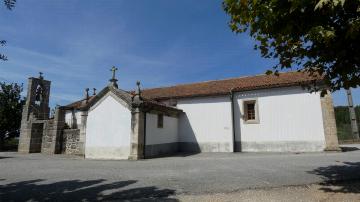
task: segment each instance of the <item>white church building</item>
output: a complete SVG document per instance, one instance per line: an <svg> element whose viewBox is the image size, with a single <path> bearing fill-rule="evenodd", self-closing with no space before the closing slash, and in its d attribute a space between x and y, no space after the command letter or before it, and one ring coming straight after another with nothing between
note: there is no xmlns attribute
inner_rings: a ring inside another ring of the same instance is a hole
<svg viewBox="0 0 360 202"><path fill-rule="evenodd" d="M149 157L173 154L179 152L311 152L338 149L334 113L330 94L321 97L319 93L311 93L301 86L314 81L315 79L299 72L282 73L278 76L270 75L262 75L210 81L159 88L148 89L141 91L140 87L133 93L118 89L115 77L98 95L88 98L88 102L81 101L68 105L70 109L66 111L66 121L69 125L73 125L74 116L80 117L84 112L87 116L85 135L85 158L102 158L121 159Z"/></svg>
<svg viewBox="0 0 360 202"><path fill-rule="evenodd" d="M321 78L315 78L299 72L280 73L279 76L271 75L264 75L250 76L185 84L167 87L147 89L140 89L140 82L137 83L137 89L131 92L123 90L118 87L114 69L109 85L96 94L89 96L88 91L84 99L58 108L54 119L59 121L64 115L64 125L61 139L52 138L64 153L71 153L71 149L75 149L76 153L92 159L139 159L173 155L180 152L192 153L203 152L317 152L331 150L339 150L336 129L333 105L330 92L322 97L319 93L312 93L302 86L316 82L320 87L323 83ZM42 144L47 141L42 137Z"/></svg>

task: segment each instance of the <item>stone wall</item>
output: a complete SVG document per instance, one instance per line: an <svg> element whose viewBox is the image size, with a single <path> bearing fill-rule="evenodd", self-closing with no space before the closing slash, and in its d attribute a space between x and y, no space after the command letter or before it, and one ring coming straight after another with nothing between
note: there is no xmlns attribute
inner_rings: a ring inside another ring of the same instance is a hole
<svg viewBox="0 0 360 202"><path fill-rule="evenodd" d="M63 132L63 144L62 153L74 155L84 155L84 152L82 148L83 143L80 140L80 129L65 129Z"/></svg>
<svg viewBox="0 0 360 202"><path fill-rule="evenodd" d="M63 140L62 136L64 125L64 119L65 117L64 110L60 108L56 108L55 114L53 119L51 119L47 120L47 125L46 123L45 129L42 136L42 148L41 152L47 154L57 154L61 153L62 147L62 140Z"/></svg>

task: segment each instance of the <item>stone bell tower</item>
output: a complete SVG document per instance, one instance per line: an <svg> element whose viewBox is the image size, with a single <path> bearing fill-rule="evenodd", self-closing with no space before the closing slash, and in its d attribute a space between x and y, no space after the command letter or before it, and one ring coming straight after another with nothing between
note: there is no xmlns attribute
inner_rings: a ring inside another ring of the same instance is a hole
<svg viewBox="0 0 360 202"><path fill-rule="evenodd" d="M50 109L49 106L50 86L51 82L44 79L40 71L38 78L30 77L28 80L28 86L27 99L25 104L23 107L20 136L18 151L24 153L42 152L41 151L42 138L44 129L44 125L49 118L49 113Z"/></svg>

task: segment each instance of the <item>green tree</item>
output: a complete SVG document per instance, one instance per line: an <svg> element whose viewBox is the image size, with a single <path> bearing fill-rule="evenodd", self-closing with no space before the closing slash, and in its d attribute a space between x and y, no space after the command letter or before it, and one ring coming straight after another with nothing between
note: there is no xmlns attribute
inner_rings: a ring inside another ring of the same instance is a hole
<svg viewBox="0 0 360 202"><path fill-rule="evenodd" d="M224 0L223 5L224 10L230 15L230 20L229 25L233 32L238 33L247 33L257 41L255 48L260 50L262 57L269 58L275 58L279 63L266 73L270 74L273 73L277 74L281 70L285 70L294 68L300 71L307 72L314 76L319 75L323 75L326 83L333 92L342 88L348 89L350 87L356 88L360 83L360 0L246 0Z"/></svg>
<svg viewBox="0 0 360 202"><path fill-rule="evenodd" d="M349 140L353 139L352 131L351 126L350 118L349 114L349 110L348 106L336 106L335 108L334 106L336 123L338 135L339 140ZM360 117L360 106L358 105L359 106L355 106L355 112L357 121L358 119L358 125L360 129L360 121L359 123Z"/></svg>
<svg viewBox="0 0 360 202"><path fill-rule="evenodd" d="M22 111L22 107L25 102L25 98L21 98L20 92L21 93L24 87L15 83L7 84L4 82L0 82L0 149L2 148L4 141L5 135L7 132L11 132L15 131L19 129L21 124Z"/></svg>
<svg viewBox="0 0 360 202"><path fill-rule="evenodd" d="M5 6L8 10L12 10L15 6L16 0L4 0L4 4ZM0 60L6 61L7 59L7 57L3 54L0 53ZM0 40L0 47L4 46L6 45L6 41L4 40Z"/></svg>

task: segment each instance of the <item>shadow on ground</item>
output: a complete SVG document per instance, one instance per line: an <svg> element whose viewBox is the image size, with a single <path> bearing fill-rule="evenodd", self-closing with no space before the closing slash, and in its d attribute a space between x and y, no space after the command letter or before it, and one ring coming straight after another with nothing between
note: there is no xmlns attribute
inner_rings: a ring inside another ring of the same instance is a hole
<svg viewBox="0 0 360 202"><path fill-rule="evenodd" d="M350 147L346 146L348 147L340 147L341 151L344 152L356 151L360 149L357 147Z"/></svg>
<svg viewBox="0 0 360 202"><path fill-rule="evenodd" d="M336 165L324 167L320 167L308 173L319 175L325 180L322 184L321 182L322 188L320 189L326 192L343 193L360 193L360 162L343 162L342 165Z"/></svg>
<svg viewBox="0 0 360 202"><path fill-rule="evenodd" d="M53 183L47 183L43 180L37 180L25 181L0 185L0 201L97 201L101 200L108 201L128 200L129 201L178 201L169 197L175 194L175 190L165 189L160 189L154 186L136 188L124 189L127 185L128 186L137 182L133 180L123 181L108 183L103 179L83 181L75 180L62 181Z"/></svg>

